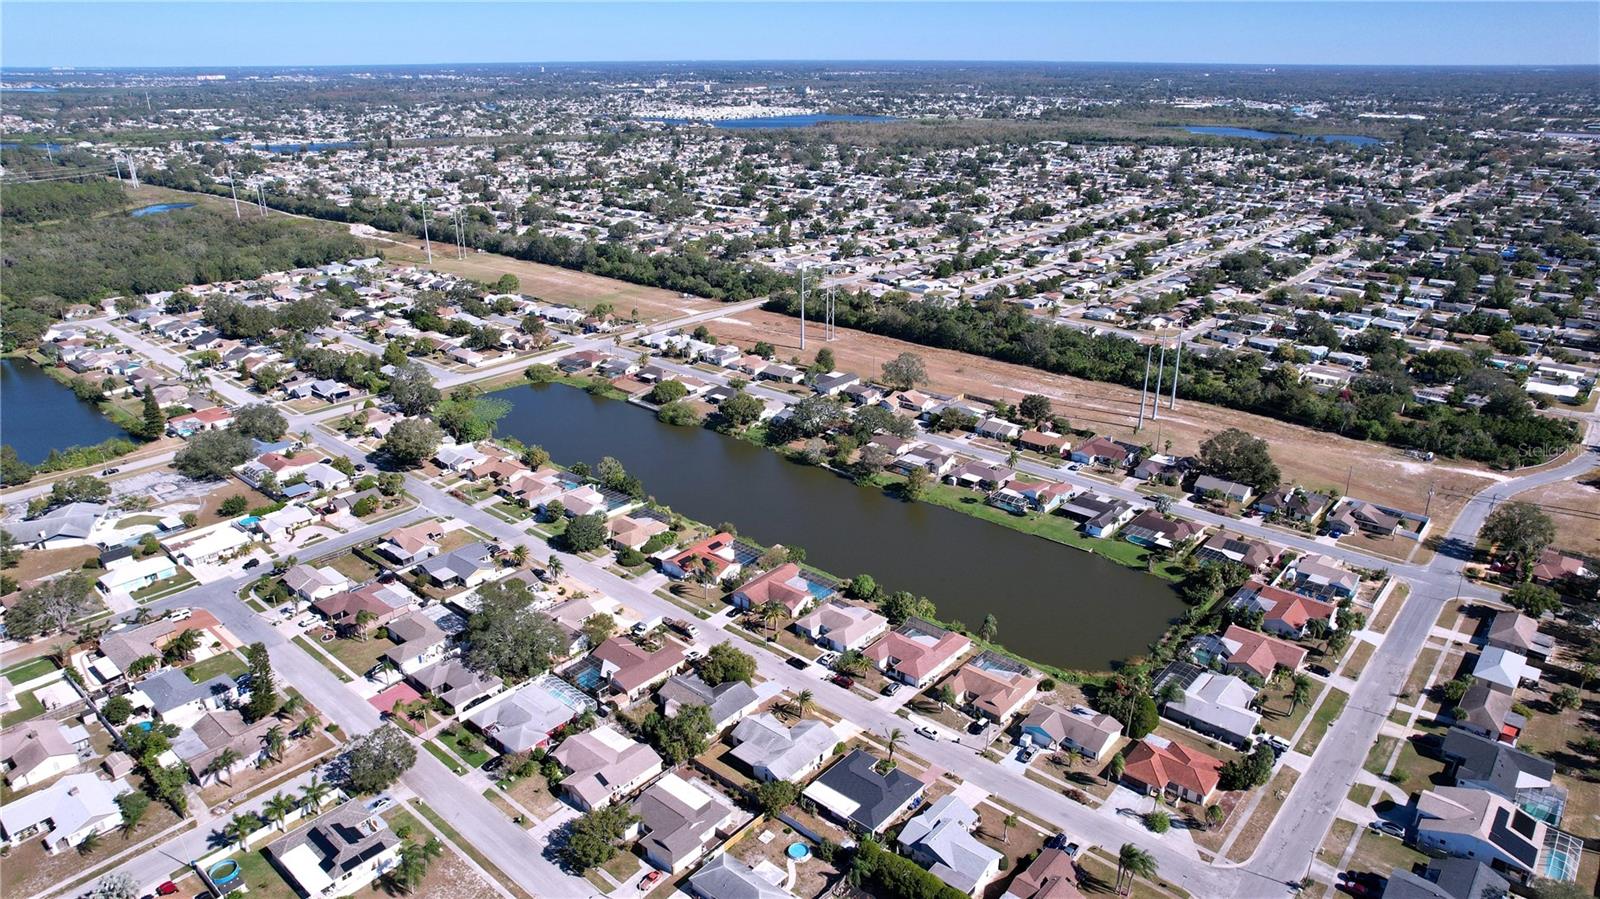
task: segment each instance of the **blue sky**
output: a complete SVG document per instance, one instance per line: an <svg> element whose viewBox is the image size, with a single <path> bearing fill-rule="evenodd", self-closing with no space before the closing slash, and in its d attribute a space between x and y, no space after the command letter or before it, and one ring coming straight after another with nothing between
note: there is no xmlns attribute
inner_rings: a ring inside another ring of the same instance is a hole
<svg viewBox="0 0 1600 899"><path fill-rule="evenodd" d="M1449 64L1524 65L1600 64L1600 15L1593 0L1582 2L1240 2L1012 2L634 3L309 3L295 2L83 3L6 1L0 4L0 57L7 68L55 65L94 66L361 65L414 63L706 60L1040 60L1281 64Z"/></svg>

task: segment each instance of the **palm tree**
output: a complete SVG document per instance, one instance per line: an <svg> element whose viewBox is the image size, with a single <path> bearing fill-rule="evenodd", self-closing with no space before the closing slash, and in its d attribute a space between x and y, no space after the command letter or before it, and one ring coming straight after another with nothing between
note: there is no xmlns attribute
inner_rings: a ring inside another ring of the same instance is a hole
<svg viewBox="0 0 1600 899"><path fill-rule="evenodd" d="M1125 757L1120 753L1112 757L1106 769L1107 779L1108 784L1120 780L1125 768Z"/></svg>
<svg viewBox="0 0 1600 899"><path fill-rule="evenodd" d="M522 544L518 544L511 550L511 556L518 568L526 565L529 555L529 551L527 546Z"/></svg>
<svg viewBox="0 0 1600 899"><path fill-rule="evenodd" d="M1308 677L1302 674L1298 674L1294 676L1292 689L1290 695L1291 703L1290 716L1294 714L1300 704L1309 701L1311 694L1311 683Z"/></svg>
<svg viewBox="0 0 1600 899"><path fill-rule="evenodd" d="M276 716L282 719L287 720L303 709L305 705L305 701L303 697L297 694L291 694L282 702L276 712Z"/></svg>
<svg viewBox="0 0 1600 899"><path fill-rule="evenodd" d="M1014 813L1008 813L1002 820L1003 827L1002 842L1007 842L1009 834L1009 828L1016 825L1019 820L1018 815Z"/></svg>
<svg viewBox="0 0 1600 899"><path fill-rule="evenodd" d="M797 719L803 719L807 711L811 709L814 705L814 694L809 690L802 690L795 698L791 704L791 706Z"/></svg>
<svg viewBox="0 0 1600 899"><path fill-rule="evenodd" d="M287 816L297 808L297 803L293 798L280 792L276 792L264 805L263 810L268 821L274 823L281 829L285 829Z"/></svg>
<svg viewBox="0 0 1600 899"><path fill-rule="evenodd" d="M888 758L892 761L897 747L905 742L905 736L901 728L896 727L891 729L886 736L886 742L888 750Z"/></svg>
<svg viewBox="0 0 1600 899"><path fill-rule="evenodd" d="M260 739L270 761L281 761L283 751L286 741L285 733L282 727L278 725L272 725Z"/></svg>
<svg viewBox="0 0 1600 899"><path fill-rule="evenodd" d="M552 553L549 558L546 567L552 579L559 580L564 570L564 564L557 554Z"/></svg>
<svg viewBox="0 0 1600 899"><path fill-rule="evenodd" d="M291 734L297 738L303 739L312 736L320 726L320 715L315 712L310 712L300 723Z"/></svg>
<svg viewBox="0 0 1600 899"><path fill-rule="evenodd" d="M1134 879L1139 877L1154 878L1158 869L1156 861L1148 852L1131 843L1124 843L1120 849L1118 858L1117 887L1119 894L1126 895L1130 890Z"/></svg>
<svg viewBox="0 0 1600 899"><path fill-rule="evenodd" d="M242 755L231 747L225 747L204 767L203 776L217 776L221 779L242 759ZM231 774L225 778L231 787Z"/></svg>
<svg viewBox="0 0 1600 899"><path fill-rule="evenodd" d="M169 663L189 661L200 644L200 632L195 629L186 629L166 644L163 650L163 659Z"/></svg>
<svg viewBox="0 0 1600 899"><path fill-rule="evenodd" d="M260 818L252 813L240 813L234 815L224 827L222 833L231 843L236 844L241 849L245 848L250 835L262 827Z"/></svg>
<svg viewBox="0 0 1600 899"><path fill-rule="evenodd" d="M90 831L80 842L77 847L78 852L82 855L87 855L92 853L100 844L100 838L98 833L94 831Z"/></svg>
<svg viewBox="0 0 1600 899"><path fill-rule="evenodd" d="M787 610L780 602L770 601L760 606L759 613L763 623L767 625L771 636L775 638L776 630L776 623L782 619L787 614Z"/></svg>
<svg viewBox="0 0 1600 899"><path fill-rule="evenodd" d="M314 772L310 781L301 788L300 803L303 808L314 810L320 806L325 798L334 790L333 786L320 780L319 776Z"/></svg>
<svg viewBox="0 0 1600 899"><path fill-rule="evenodd" d="M371 623L376 620L377 616L369 610L365 609L361 609L357 613L354 620L354 628L356 637L360 640L364 641L368 638Z"/></svg>

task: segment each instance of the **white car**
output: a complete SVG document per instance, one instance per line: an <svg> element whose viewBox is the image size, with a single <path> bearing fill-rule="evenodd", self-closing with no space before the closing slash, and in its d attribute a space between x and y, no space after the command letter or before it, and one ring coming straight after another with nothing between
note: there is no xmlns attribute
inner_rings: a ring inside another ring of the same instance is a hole
<svg viewBox="0 0 1600 899"><path fill-rule="evenodd" d="M165 617L169 621L181 621L186 620L192 616L193 612L193 608L178 608L169 611Z"/></svg>
<svg viewBox="0 0 1600 899"><path fill-rule="evenodd" d="M914 729L914 733L925 738L936 741L939 740L939 733L929 726L920 726Z"/></svg>
<svg viewBox="0 0 1600 899"><path fill-rule="evenodd" d="M839 654L835 652L826 652L817 659L818 664L826 668L830 668L839 660Z"/></svg>

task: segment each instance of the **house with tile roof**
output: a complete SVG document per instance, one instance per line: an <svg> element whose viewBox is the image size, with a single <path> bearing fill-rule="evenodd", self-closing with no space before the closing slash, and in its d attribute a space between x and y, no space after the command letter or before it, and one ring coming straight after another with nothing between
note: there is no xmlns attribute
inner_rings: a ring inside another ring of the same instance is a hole
<svg viewBox="0 0 1600 899"><path fill-rule="evenodd" d="M1028 867L1014 877L1002 899L1085 899L1085 895L1079 887L1076 865L1073 858L1061 848L1043 850L1029 863Z"/></svg>
<svg viewBox="0 0 1600 899"><path fill-rule="evenodd" d="M887 676L919 689L932 683L955 663L972 644L968 638L932 624L920 618L911 618L899 627L883 635L865 650L865 655Z"/></svg>
<svg viewBox="0 0 1600 899"><path fill-rule="evenodd" d="M653 649L647 648L624 636L613 636L594 649L592 657L601 663L600 673L608 682L612 689L632 702L655 685L665 680L684 664L686 657L682 646L674 640L662 639L659 646Z"/></svg>
<svg viewBox="0 0 1600 899"><path fill-rule="evenodd" d="M948 794L931 803L902 827L897 842L912 859L925 867L937 878L957 890L970 896L978 894L1000 875L1001 853L978 841L972 834L979 821L978 813L954 794Z"/></svg>
<svg viewBox="0 0 1600 899"><path fill-rule="evenodd" d="M888 621L884 616L865 606L851 604L840 601L823 602L803 616L794 621L792 628L795 632L832 651L843 652L862 648L888 630Z"/></svg>
<svg viewBox="0 0 1600 899"><path fill-rule="evenodd" d="M699 540L662 562L662 571L669 577L680 580L695 577L703 570L709 569L718 580L736 577L742 567L736 552L734 535L726 532L720 532Z"/></svg>
<svg viewBox="0 0 1600 899"><path fill-rule="evenodd" d="M1224 660L1224 670L1232 674L1247 673L1263 679L1268 679L1278 667L1296 673L1303 664L1308 650L1296 644L1236 625L1229 626L1221 636L1202 637L1197 642L1203 644L1206 651Z"/></svg>
<svg viewBox="0 0 1600 899"><path fill-rule="evenodd" d="M1203 804L1213 795L1220 781L1221 760L1158 736L1148 735L1126 751L1123 780L1134 787L1152 795L1164 794Z"/></svg>
<svg viewBox="0 0 1600 899"><path fill-rule="evenodd" d="M775 602L783 606L791 618L798 616L818 600L818 594L814 592L813 582L804 575L798 564L787 562L757 576L735 590L731 598L732 604L739 609L758 609L770 602Z"/></svg>
<svg viewBox="0 0 1600 899"><path fill-rule="evenodd" d="M566 773L560 787L579 808L586 811L605 806L617 799L633 792L663 770L663 760L651 747L636 741L608 724L564 739L551 755Z"/></svg>
<svg viewBox="0 0 1600 899"><path fill-rule="evenodd" d="M1262 629L1277 636L1298 639L1304 635L1306 625L1313 620L1323 620L1332 625L1335 620L1336 607L1332 604L1252 579L1244 584L1230 600L1230 607L1237 609L1258 609L1263 615Z"/></svg>
<svg viewBox="0 0 1600 899"><path fill-rule="evenodd" d="M986 650L964 664L946 682L954 693L960 706L975 715L1003 724L1019 712L1036 694L1040 680L1028 667L1009 658Z"/></svg>
<svg viewBox="0 0 1600 899"><path fill-rule="evenodd" d="M1108 758L1122 735L1122 724L1111 716L1080 705L1069 708L1050 703L1039 703L1021 723L1021 738L1031 745L1043 748L1059 748L1077 753L1097 763Z"/></svg>

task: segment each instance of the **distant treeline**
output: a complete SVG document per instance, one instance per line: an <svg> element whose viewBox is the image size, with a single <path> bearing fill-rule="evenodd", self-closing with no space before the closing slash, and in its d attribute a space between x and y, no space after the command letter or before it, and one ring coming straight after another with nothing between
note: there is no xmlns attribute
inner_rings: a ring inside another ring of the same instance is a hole
<svg viewBox="0 0 1600 899"><path fill-rule="evenodd" d="M80 214L47 223L20 225L7 219L2 230L5 269L0 288L5 320L4 347L8 350L35 342L51 321L59 319L68 305L116 295L149 293L226 280L255 278L264 273L360 256L364 248L356 239L305 223L279 218L234 220L232 216L197 207L168 214L138 218L121 215L90 217ZM108 187L122 195L120 185L60 182L37 185L55 198L34 198L34 208L83 208L95 203L120 204L104 191Z"/></svg>
<svg viewBox="0 0 1600 899"><path fill-rule="evenodd" d="M792 279L767 267L717 259L688 247L655 256L619 243L603 243L529 231L521 236L501 232L469 212L465 237L468 245L507 256L724 301L740 301L767 295L791 285ZM367 224L382 230L423 236L420 208L389 202L368 206L360 204L340 206L328 200L266 192L266 203L274 209L335 221ZM180 189L224 195L227 189L196 167L178 167L151 171L141 175L151 183ZM435 238L454 234L449 218L433 218L429 226Z"/></svg>
<svg viewBox="0 0 1600 899"><path fill-rule="evenodd" d="M1373 348L1375 366L1382 365L1388 372L1357 379L1348 392L1323 394L1300 382L1291 364L1266 370L1261 355L1251 352L1220 352L1208 357L1184 354L1178 394L1185 398L1228 407L1347 436L1511 467L1539 462L1567 448L1578 437L1574 424L1537 414L1518 386L1492 372L1491 403L1481 411L1412 402L1399 358L1382 346ZM1138 388L1144 375L1145 348L1132 339L1112 334L1095 335L1038 321L1014 304L989 301L946 308L932 304L851 294L838 297L837 324L924 345L969 353L1066 375ZM799 302L787 292L766 302L766 309L797 316Z"/></svg>

